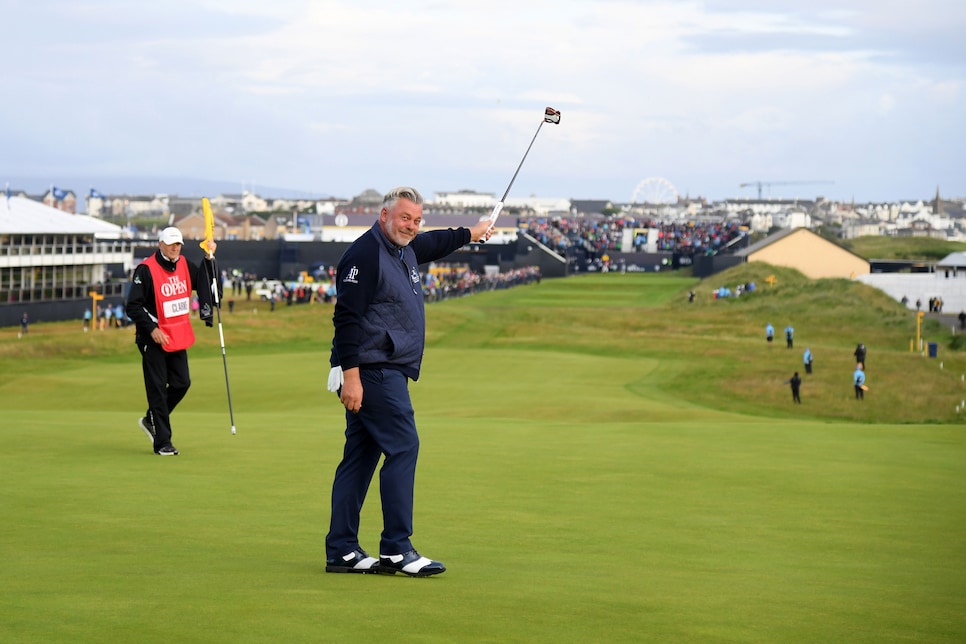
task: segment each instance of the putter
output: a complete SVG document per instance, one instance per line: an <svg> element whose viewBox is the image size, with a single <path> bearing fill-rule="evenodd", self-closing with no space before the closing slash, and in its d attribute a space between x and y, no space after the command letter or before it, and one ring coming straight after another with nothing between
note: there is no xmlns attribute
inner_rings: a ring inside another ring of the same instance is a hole
<svg viewBox="0 0 966 644"><path fill-rule="evenodd" d="M513 175L501 199L495 206L489 217L490 224L487 232L493 228L504 206L504 203L517 176L544 123L559 124L561 117L561 112L551 107L546 107L543 118L540 123L531 141Z"/></svg>

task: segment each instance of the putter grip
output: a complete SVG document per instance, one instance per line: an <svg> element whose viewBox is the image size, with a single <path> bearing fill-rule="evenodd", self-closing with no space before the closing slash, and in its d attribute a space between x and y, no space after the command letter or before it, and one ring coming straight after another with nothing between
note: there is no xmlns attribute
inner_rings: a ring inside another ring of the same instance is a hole
<svg viewBox="0 0 966 644"><path fill-rule="evenodd" d="M504 205L502 201L497 203L488 218L490 223L488 229L491 230L494 226L501 212ZM485 243L485 239L480 239L479 243Z"/></svg>

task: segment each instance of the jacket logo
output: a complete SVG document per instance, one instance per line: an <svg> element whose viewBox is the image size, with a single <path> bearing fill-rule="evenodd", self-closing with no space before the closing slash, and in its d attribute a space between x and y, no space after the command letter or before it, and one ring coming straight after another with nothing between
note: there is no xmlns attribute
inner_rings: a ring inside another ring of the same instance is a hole
<svg viewBox="0 0 966 644"><path fill-rule="evenodd" d="M352 266L348 271L345 276L343 280L344 283L348 283L357 284L358 282L357 277L358 279L359 270L356 266Z"/></svg>

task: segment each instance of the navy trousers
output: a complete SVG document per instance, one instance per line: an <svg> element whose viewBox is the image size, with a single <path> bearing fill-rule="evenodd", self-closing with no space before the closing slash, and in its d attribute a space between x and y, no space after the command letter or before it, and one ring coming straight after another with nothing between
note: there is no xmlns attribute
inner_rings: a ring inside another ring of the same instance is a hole
<svg viewBox="0 0 966 644"><path fill-rule="evenodd" d="M184 397L190 386L190 377L186 350L167 352L154 342L149 341L138 346L142 354L142 367L148 406L148 417L153 423L155 434L154 448L157 450L171 443L172 432L170 422L170 414Z"/></svg>
<svg viewBox="0 0 966 644"><path fill-rule="evenodd" d="M415 473L419 444L413 409L409 394L407 376L394 369L373 369L361 368L360 375L363 387L363 405L357 414L346 411L346 439L343 457L336 471L332 491L330 529L326 537L326 555L329 560L336 559L360 547L358 536L361 512L369 486L380 458L384 455L385 460L380 470L380 488L383 522L378 554L391 555L405 553L414 548L411 544Z"/></svg>

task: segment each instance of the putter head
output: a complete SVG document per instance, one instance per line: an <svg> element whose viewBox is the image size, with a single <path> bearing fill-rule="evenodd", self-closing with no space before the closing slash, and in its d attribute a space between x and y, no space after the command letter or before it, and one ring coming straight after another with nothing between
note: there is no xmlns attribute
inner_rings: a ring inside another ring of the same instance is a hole
<svg viewBox="0 0 966 644"><path fill-rule="evenodd" d="M559 124L561 117L561 112L551 107L546 107L545 111L544 120L545 122L555 124Z"/></svg>

